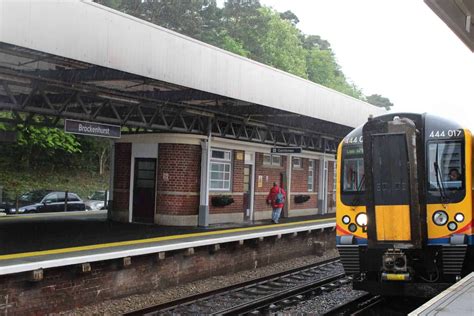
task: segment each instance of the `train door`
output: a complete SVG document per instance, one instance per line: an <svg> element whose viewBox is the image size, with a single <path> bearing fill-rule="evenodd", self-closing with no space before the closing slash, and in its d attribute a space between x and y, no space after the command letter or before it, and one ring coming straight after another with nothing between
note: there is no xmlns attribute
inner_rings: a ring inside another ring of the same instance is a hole
<svg viewBox="0 0 474 316"><path fill-rule="evenodd" d="M398 248L420 248L423 242L422 227L423 210L419 192L420 182L417 180L423 169L423 153L423 144L421 136L412 119L396 117L393 121L369 120L363 127L364 150L365 192L368 222L376 224L367 227L369 247L385 244L392 245Z"/></svg>
<svg viewBox="0 0 474 316"><path fill-rule="evenodd" d="M405 134L383 134L373 136L372 159L373 165L374 197L377 238L378 241L407 241L411 240L409 179L408 158Z"/></svg>
<svg viewBox="0 0 474 316"><path fill-rule="evenodd" d="M156 165L156 158L135 158L134 186L133 187L133 222L141 222L150 223L154 222L155 202Z"/></svg>

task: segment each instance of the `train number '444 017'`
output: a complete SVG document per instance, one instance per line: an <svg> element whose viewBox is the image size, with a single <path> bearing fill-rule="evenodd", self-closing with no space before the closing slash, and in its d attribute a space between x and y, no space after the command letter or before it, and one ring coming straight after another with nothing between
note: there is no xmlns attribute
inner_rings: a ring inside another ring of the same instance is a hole
<svg viewBox="0 0 474 316"><path fill-rule="evenodd" d="M462 135L462 130L460 129L457 129L453 130L434 130L430 132L429 137L432 138L452 137L461 137Z"/></svg>

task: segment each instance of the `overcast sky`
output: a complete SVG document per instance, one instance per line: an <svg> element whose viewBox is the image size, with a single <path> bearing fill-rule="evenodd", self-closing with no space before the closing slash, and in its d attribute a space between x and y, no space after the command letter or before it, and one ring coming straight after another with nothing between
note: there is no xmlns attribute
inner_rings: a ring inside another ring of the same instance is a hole
<svg viewBox="0 0 474 316"><path fill-rule="evenodd" d="M474 55L462 42L431 10L422 0L260 0L263 5L271 6L281 12L291 9L300 19L298 26L304 33L319 35L330 42L337 59L345 74L368 95L377 93L387 97L395 104L393 111L429 112L454 119L474 131L474 84Z"/></svg>

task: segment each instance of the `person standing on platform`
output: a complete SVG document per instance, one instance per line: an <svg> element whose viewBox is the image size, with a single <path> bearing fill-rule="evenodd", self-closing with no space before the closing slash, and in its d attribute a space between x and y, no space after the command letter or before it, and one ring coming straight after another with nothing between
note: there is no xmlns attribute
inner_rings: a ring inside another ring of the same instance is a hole
<svg viewBox="0 0 474 316"><path fill-rule="evenodd" d="M267 197L267 204L271 204L272 208L272 222L276 224L277 223L279 222L281 212L285 202L286 198L286 193L275 181Z"/></svg>

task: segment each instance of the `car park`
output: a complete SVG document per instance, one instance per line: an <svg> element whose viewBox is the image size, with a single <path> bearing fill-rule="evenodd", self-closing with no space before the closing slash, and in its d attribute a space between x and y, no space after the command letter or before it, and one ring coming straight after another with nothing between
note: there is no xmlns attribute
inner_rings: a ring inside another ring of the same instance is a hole
<svg viewBox="0 0 474 316"><path fill-rule="evenodd" d="M62 191L42 190L33 190L35 191L30 191L23 194L18 198L18 206L11 206L6 209L6 214L44 213L49 212L78 211L85 211L85 205L81 198L76 193Z"/></svg>

